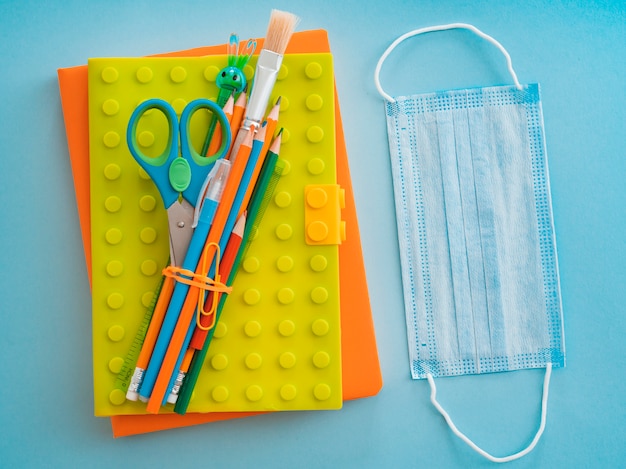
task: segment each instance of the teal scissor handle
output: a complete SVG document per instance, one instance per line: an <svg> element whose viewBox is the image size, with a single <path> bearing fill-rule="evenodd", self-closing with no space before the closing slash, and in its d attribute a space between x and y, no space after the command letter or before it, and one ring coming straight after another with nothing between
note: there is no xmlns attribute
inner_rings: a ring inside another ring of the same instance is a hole
<svg viewBox="0 0 626 469"><path fill-rule="evenodd" d="M171 186L169 178L169 169L173 160L177 158L179 153L178 146L178 118L172 106L168 103L160 99L150 99L139 104L132 113L127 129L127 142L129 150L137 162L149 175L157 187L160 193L166 208L170 207L178 198L180 191ZM137 126L144 113L152 109L157 109L163 113L168 123L168 140L164 151L158 156L153 158L146 155L140 150L136 135Z"/></svg>
<svg viewBox="0 0 626 469"><path fill-rule="evenodd" d="M137 106L131 115L127 129L127 144L132 155L138 163L149 175L157 187L164 202L165 208L169 208L178 198L181 193L185 199L194 205L203 184L215 161L227 153L232 138L229 123L222 109L215 103L207 99L198 99L191 102L184 108L179 124L178 118L174 109L169 103L161 99L154 98L144 101ZM189 123L194 112L203 108L208 109L216 115L221 124L222 134L222 143L215 155L204 157L197 153L191 144ZM166 118L168 125L168 140L164 151L156 157L149 157L140 150L136 134L138 124L144 113L152 109L156 109L162 112ZM180 154L183 156L179 158L179 134L180 136Z"/></svg>
<svg viewBox="0 0 626 469"><path fill-rule="evenodd" d="M181 149L183 156L189 155L188 161L193 175L188 188L183 192L183 196L195 206L196 201L207 176L217 159L226 156L231 144L232 136L228 119L220 106L211 100L201 98L190 102L184 109L180 121ZM220 123L220 127L222 135L221 141L221 145L214 155L203 156L198 153L191 144L190 129L189 125L193 114L200 109L207 109L213 113L217 118ZM201 177L196 177L197 173Z"/></svg>

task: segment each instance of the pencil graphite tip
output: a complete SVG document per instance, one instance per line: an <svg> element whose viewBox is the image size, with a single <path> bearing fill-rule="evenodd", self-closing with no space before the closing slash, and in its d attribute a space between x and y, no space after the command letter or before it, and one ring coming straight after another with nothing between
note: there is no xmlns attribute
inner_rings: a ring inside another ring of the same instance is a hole
<svg viewBox="0 0 626 469"><path fill-rule="evenodd" d="M270 147L269 151L276 154L279 154L280 146L281 146L282 134L283 128L281 128L278 134Z"/></svg>
<svg viewBox="0 0 626 469"><path fill-rule="evenodd" d="M270 20L263 48L278 54L283 55L289 41L300 19L299 17L291 13L274 9L271 13Z"/></svg>
<svg viewBox="0 0 626 469"><path fill-rule="evenodd" d="M224 105L222 109L225 113L230 113L232 114L234 106L234 98L232 92L231 95L228 99L226 103Z"/></svg>
<svg viewBox="0 0 626 469"><path fill-rule="evenodd" d="M235 102L235 106L241 107L245 107L246 105L246 99L247 97L245 89L244 91L242 91Z"/></svg>
<svg viewBox="0 0 626 469"><path fill-rule="evenodd" d="M276 101L270 112L267 117L267 121L272 120L277 121L278 119L280 109L281 97L279 97Z"/></svg>

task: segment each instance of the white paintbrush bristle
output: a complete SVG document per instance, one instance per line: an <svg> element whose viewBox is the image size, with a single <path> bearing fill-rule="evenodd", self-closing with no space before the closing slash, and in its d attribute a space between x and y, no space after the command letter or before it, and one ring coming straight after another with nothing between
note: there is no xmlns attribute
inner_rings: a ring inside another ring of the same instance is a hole
<svg viewBox="0 0 626 469"><path fill-rule="evenodd" d="M271 13L270 20L263 48L278 54L283 55L289 41L296 27L300 20L298 16L288 12L273 9Z"/></svg>

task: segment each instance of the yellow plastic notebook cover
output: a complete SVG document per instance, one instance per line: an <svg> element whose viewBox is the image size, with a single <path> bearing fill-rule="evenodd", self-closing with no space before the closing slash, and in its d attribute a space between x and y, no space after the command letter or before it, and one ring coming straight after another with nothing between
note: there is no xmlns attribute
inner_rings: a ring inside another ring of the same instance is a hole
<svg viewBox="0 0 626 469"><path fill-rule="evenodd" d="M318 238L319 232L305 230L305 209L317 204L323 193L333 195L336 182L333 69L331 54L294 54L285 56L270 102L281 96L279 126L284 127L280 157L287 164L257 235L246 256L218 325L188 410L194 412L337 409L342 405L338 246L312 243L310 237ZM90 59L88 69L90 146L91 234L93 257L93 342L95 415L103 416L145 413L145 404L127 401L113 385L169 257L166 213L156 187L131 156L124 140L129 116L139 103L152 97L169 101L178 113L194 98L217 96L215 77L227 60L223 56L195 58L116 58ZM138 139L148 152L164 148L168 133L157 127L140 129ZM192 120L192 139L199 148L209 122L200 116ZM252 79L256 56L243 72ZM306 199L305 190L315 194ZM171 406L161 412L172 412Z"/></svg>

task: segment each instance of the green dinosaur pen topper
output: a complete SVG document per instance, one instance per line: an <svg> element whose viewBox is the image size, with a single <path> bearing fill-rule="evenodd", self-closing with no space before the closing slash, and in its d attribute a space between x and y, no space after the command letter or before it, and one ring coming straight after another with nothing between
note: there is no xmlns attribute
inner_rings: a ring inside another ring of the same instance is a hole
<svg viewBox="0 0 626 469"><path fill-rule="evenodd" d="M217 100L217 104L222 108L232 93L238 94L243 91L246 86L247 82L243 69L248 62L255 51L257 43L254 39L249 39L244 48L239 55L239 39L237 34L231 33L227 49L227 66L220 70L216 78L216 84L219 89ZM206 155L217 122L215 114L211 120L208 132L202 150L201 154Z"/></svg>

